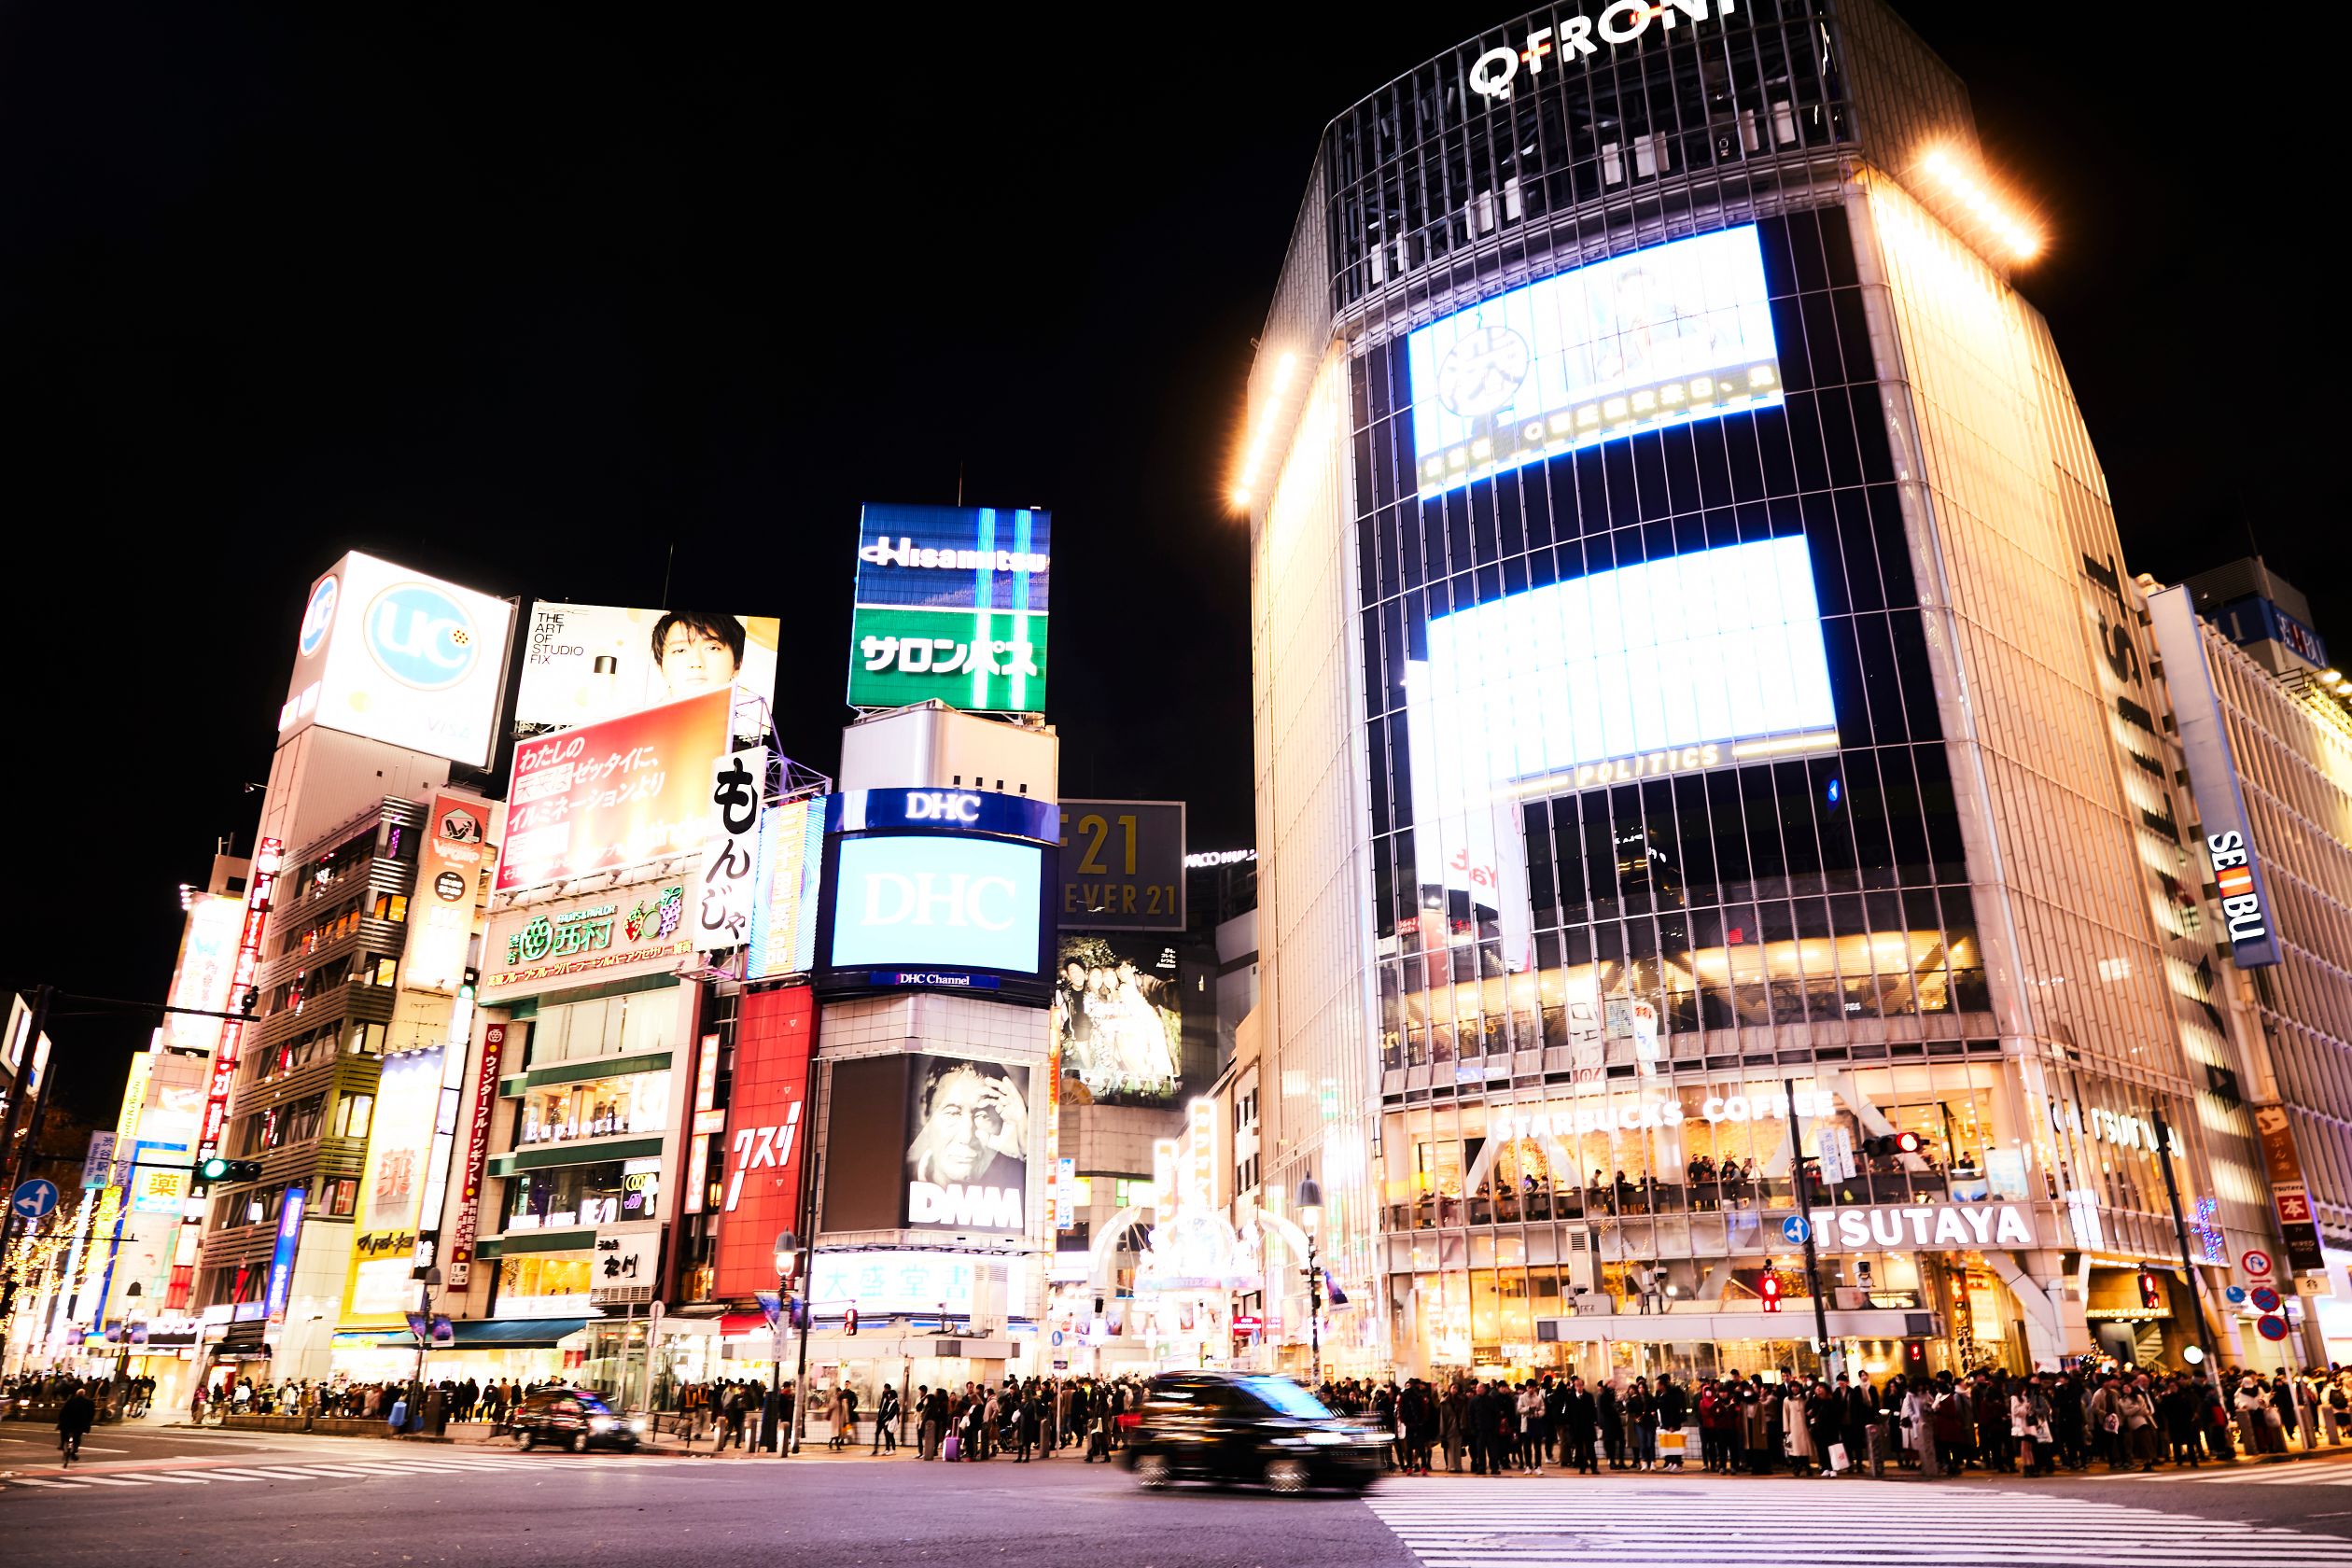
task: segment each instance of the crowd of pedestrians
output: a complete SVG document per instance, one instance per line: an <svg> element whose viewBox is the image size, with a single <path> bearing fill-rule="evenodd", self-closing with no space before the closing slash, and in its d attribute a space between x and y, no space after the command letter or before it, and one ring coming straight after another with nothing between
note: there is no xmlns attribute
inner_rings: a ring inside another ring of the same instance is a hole
<svg viewBox="0 0 2352 1568"><path fill-rule="evenodd" d="M1515 1384L1502 1380L1334 1381L1320 1391L1327 1405L1393 1432L1389 1468L1404 1473L1541 1474L1547 1465L1580 1473L1697 1468L1708 1473L1826 1477L1887 1467L1935 1477L1976 1470L2036 1477L2103 1464L2111 1470L2185 1466L2344 1444L2352 1434L2352 1368L2296 1373L2169 1371L2126 1366L2016 1375L1995 1368L1884 1379L1725 1373L1684 1381L1668 1373L1595 1381L1553 1373Z"/></svg>

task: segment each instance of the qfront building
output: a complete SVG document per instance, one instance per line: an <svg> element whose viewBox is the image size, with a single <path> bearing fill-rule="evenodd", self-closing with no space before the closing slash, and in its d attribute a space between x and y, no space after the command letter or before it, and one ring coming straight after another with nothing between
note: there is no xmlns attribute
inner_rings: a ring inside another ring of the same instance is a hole
<svg viewBox="0 0 2352 1568"><path fill-rule="evenodd" d="M1518 20L1421 65L1338 116L1324 133L1252 376L1236 487L1252 526L1263 1101L1259 1162L1269 1208L1320 1186L1322 1261L1344 1297L1319 1323L1326 1370L1427 1373L1846 1365L1873 1372L2208 1355L2274 1365L2299 1321L2225 1015L2230 959L2146 624L2099 469L2050 332L2009 278L2041 243L1983 167L1963 85L1897 18L1868 0L1626 1ZM1275 1309L1285 1357L1309 1355L1304 1279Z"/></svg>

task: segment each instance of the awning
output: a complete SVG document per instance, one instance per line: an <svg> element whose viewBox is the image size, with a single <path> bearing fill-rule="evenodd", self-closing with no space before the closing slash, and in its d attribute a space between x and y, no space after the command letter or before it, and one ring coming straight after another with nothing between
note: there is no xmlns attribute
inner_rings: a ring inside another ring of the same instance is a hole
<svg viewBox="0 0 2352 1568"><path fill-rule="evenodd" d="M550 1318L475 1321L462 1321L453 1323L455 1348L553 1349L566 1337L580 1331L585 1326L585 1318Z"/></svg>

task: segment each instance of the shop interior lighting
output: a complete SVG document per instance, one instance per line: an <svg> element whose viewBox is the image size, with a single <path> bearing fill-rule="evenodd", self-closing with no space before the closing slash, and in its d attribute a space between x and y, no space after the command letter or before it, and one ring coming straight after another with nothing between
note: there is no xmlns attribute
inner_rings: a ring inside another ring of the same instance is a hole
<svg viewBox="0 0 2352 1568"><path fill-rule="evenodd" d="M1284 397L1296 370L1296 355L1286 351L1275 365L1256 426L1251 431L1242 464L1230 497L1237 510L1249 506L1258 474L1279 416L1284 405Z"/></svg>
<svg viewBox="0 0 2352 1568"><path fill-rule="evenodd" d="M2030 260L2041 251L2043 237L2020 220L1985 185L1947 152L1939 148L1929 151L1922 161L1923 166L1946 193L1959 203L1982 228L1997 237L2016 259Z"/></svg>

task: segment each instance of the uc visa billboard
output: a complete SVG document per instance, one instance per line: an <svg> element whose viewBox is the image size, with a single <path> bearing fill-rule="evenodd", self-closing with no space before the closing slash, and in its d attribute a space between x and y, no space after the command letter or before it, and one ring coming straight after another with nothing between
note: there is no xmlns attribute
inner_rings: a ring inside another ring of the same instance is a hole
<svg viewBox="0 0 2352 1568"><path fill-rule="evenodd" d="M1053 804L1029 797L971 790L913 788L846 791L826 797L817 960L818 983L829 994L916 988L968 990L1043 1005L1049 1000L1057 816Z"/></svg>
<svg viewBox="0 0 2352 1568"><path fill-rule="evenodd" d="M856 576L847 702L856 708L890 708L935 699L966 712L1040 714L1045 709L1051 514L1040 510L868 504L862 509Z"/></svg>
<svg viewBox="0 0 2352 1568"><path fill-rule="evenodd" d="M515 611L511 603L355 552L313 582L297 634L294 666L277 727L281 745L314 724L478 767L488 766L494 748Z"/></svg>

